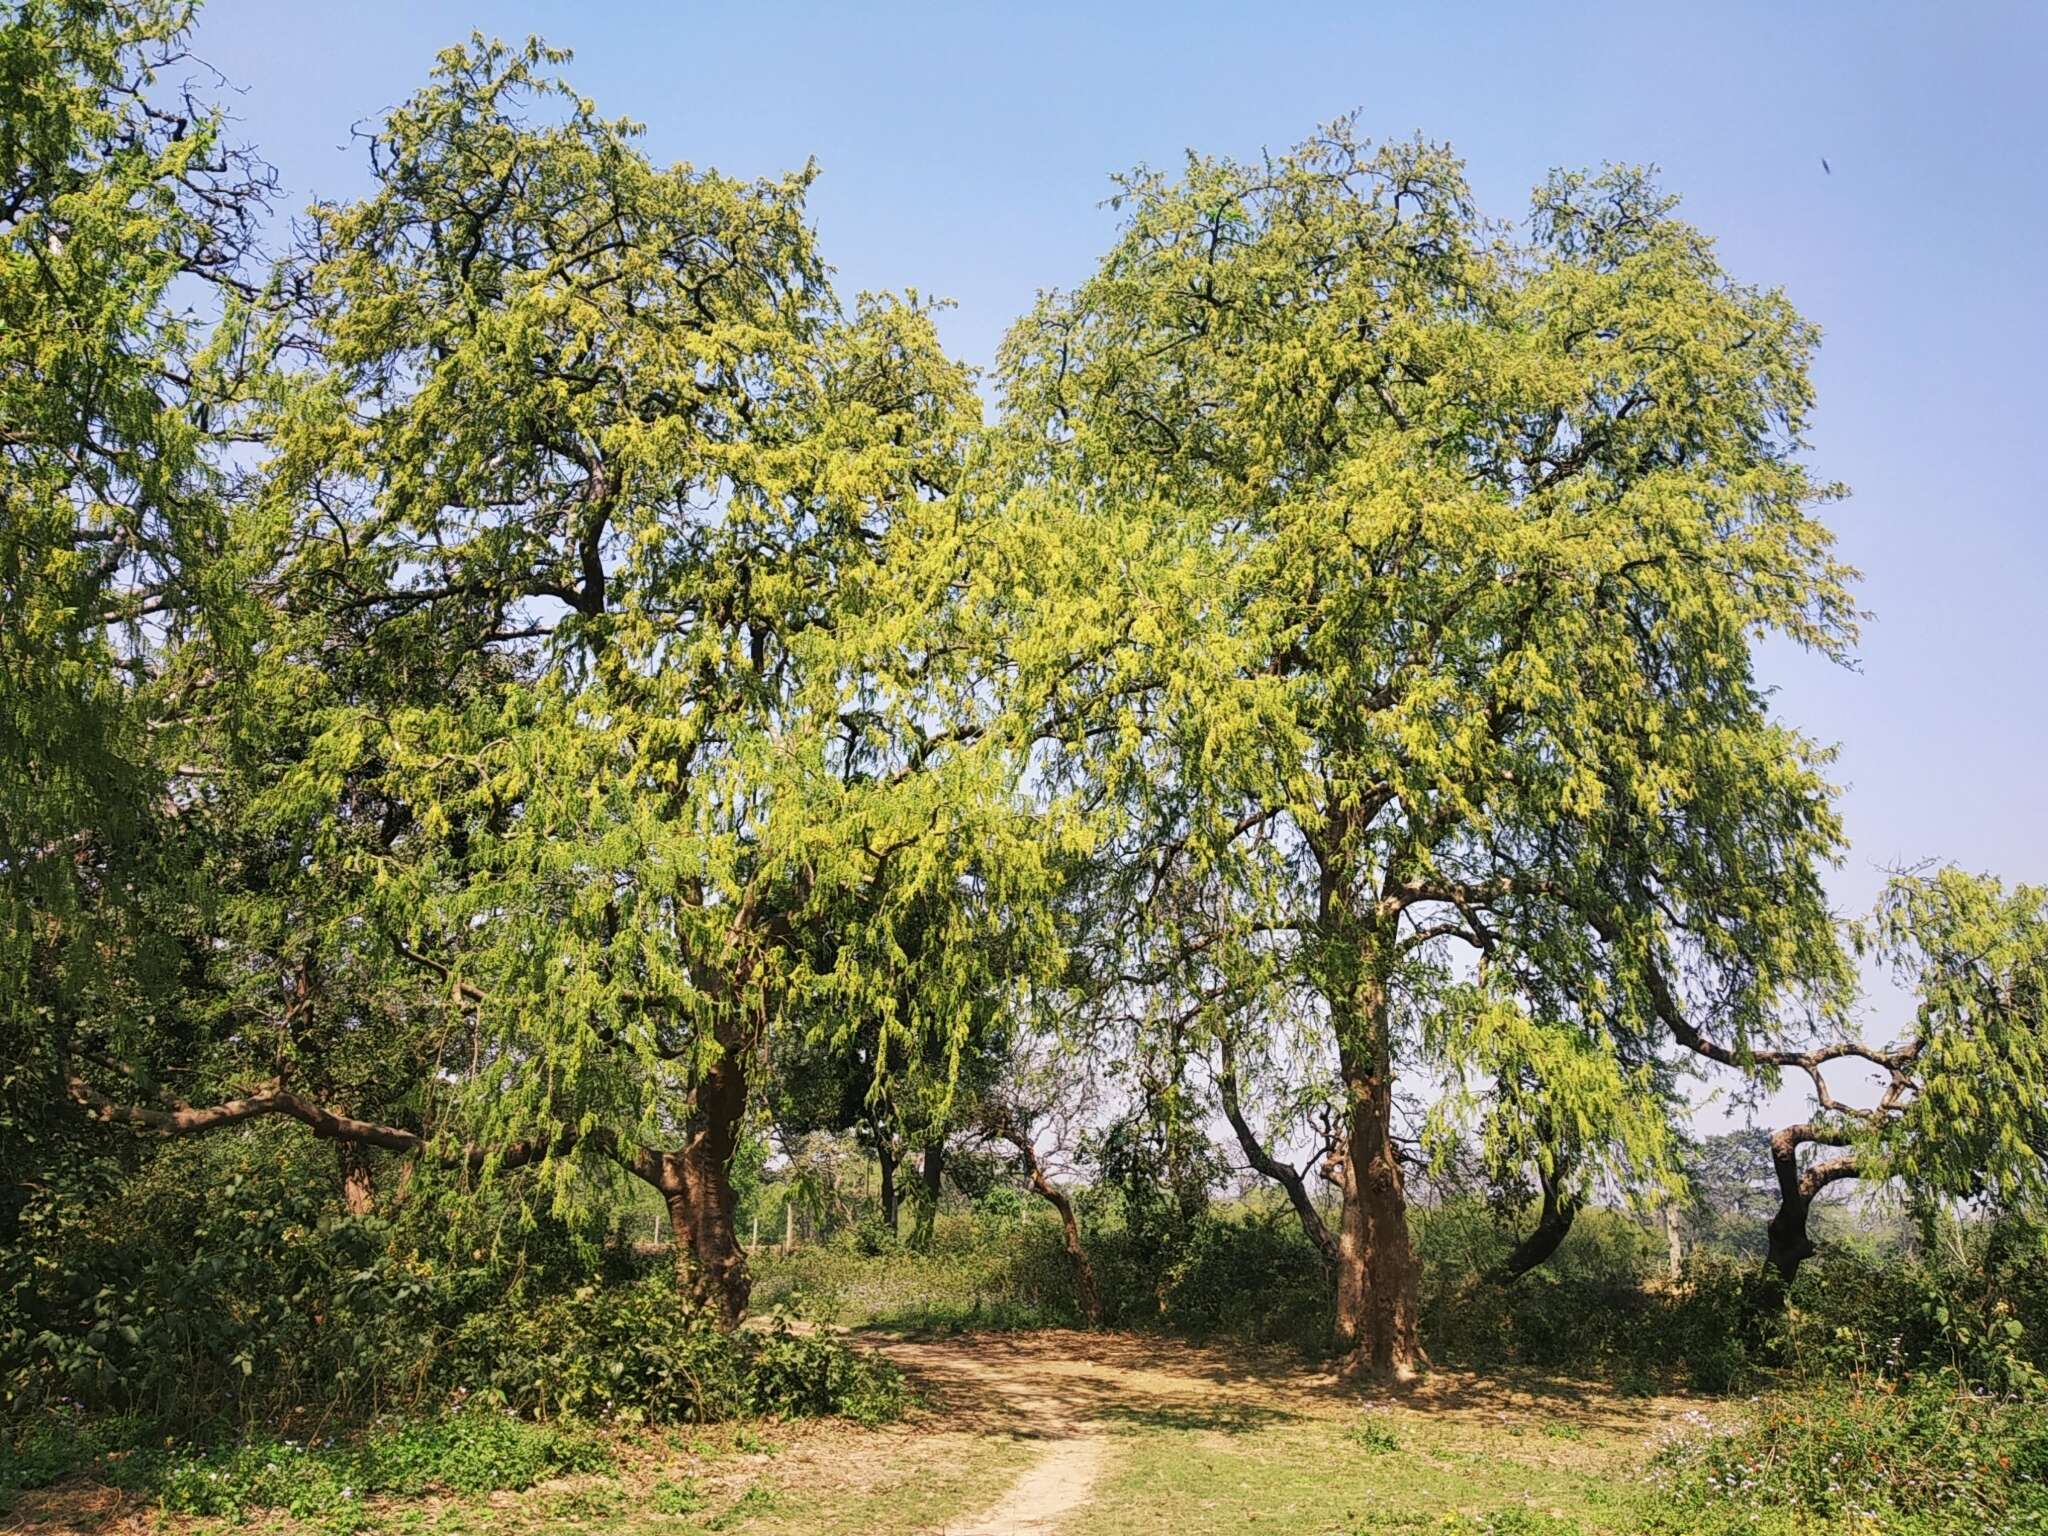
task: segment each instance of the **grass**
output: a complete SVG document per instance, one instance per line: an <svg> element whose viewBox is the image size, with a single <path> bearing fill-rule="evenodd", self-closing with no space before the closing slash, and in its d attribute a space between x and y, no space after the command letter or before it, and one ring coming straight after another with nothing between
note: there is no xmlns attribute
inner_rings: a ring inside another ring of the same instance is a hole
<svg viewBox="0 0 2048 1536"><path fill-rule="evenodd" d="M1078 1436L1099 1470L1085 1501L1058 1526L1064 1536L1190 1536L1264 1529L1329 1536L1408 1531L1470 1536L2048 1536L2048 1417L2038 1407L1946 1391L1834 1387L1745 1402L1641 1396L1522 1372L1490 1376L1446 1370L1397 1395L1343 1388L1276 1355L1174 1344L1141 1335L1052 1333L900 1347L934 1376L927 1403L901 1424L868 1429L842 1421L760 1422L605 1434L498 1419L389 1426L366 1442L278 1459L276 1445L241 1445L161 1463L154 1483L132 1474L140 1455L98 1462L99 1476L21 1498L9 1533L160 1531L182 1536L256 1529L277 1536L531 1536L570 1531L613 1536L900 1536L932 1531L997 1504L1022 1473Z"/></svg>
<svg viewBox="0 0 2048 1536"><path fill-rule="evenodd" d="M1541 1532L1545 1536L1619 1528L1630 1519L1638 1498L1635 1468L1645 1450L1644 1424L1615 1429L1580 1427L1567 1447L1558 1445L1520 1414L1427 1406L1344 1410L1317 1403L1311 1410L1232 1432L1205 1428L1131 1429L1120 1435L1116 1463L1083 1516L1069 1528L1075 1536L1134 1536L1154 1532L1190 1536L1264 1528L1288 1532L1360 1532L1459 1529ZM1599 1399L1589 1412L1609 1415L1615 1405Z"/></svg>
<svg viewBox="0 0 2048 1536"><path fill-rule="evenodd" d="M398 1492L350 1489L350 1498L314 1479L314 1497L294 1499L276 1482L260 1485L266 1497L196 1511L163 1504L156 1493L118 1489L97 1478L75 1479L55 1490L23 1494L0 1526L14 1536L145 1529L185 1536L218 1536L256 1531L272 1536L545 1536L572 1530L596 1536L841 1536L910 1536L992 1503L1032 1456L1030 1448L1015 1441L909 1428L866 1430L847 1424L822 1421L780 1426L738 1425L609 1437L603 1467L529 1479L515 1471L516 1487L454 1489L439 1481Z"/></svg>

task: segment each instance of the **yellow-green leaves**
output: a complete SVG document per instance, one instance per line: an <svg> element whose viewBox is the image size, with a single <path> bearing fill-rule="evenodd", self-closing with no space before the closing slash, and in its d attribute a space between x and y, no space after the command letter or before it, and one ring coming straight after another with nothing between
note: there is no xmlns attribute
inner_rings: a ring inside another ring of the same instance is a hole
<svg viewBox="0 0 2048 1536"><path fill-rule="evenodd" d="M1137 971L1205 1017L1321 1019L1327 1045L1387 1069L1406 1053L1506 1095L1526 1076L1552 1122L1625 1149L1655 1175L1664 1153L1656 985L1715 999L1716 1027L1739 1039L1772 1031L1786 1003L1837 988L1844 976L1817 874L1840 843L1822 753L1770 718L1749 648L1770 632L1837 654L1853 640L1854 609L1814 507L1829 496L1798 460L1814 335L1778 295L1739 285L1643 175L1553 178L1526 241L1482 220L1449 151L1421 143L1368 147L1340 123L1289 154L1249 164L1192 157L1179 179L1142 171L1122 185L1123 233L1087 283L1042 302L1005 344L999 495L1067 544L1031 595L1046 628L1042 710L1065 723L1047 782L1092 784L1106 847L1128 862ZM1098 612L1111 589L1122 621Z"/></svg>
<svg viewBox="0 0 2048 1536"><path fill-rule="evenodd" d="M1044 944L1048 856L1016 790L1024 751L1001 724L974 591L979 523L953 499L979 411L966 372L942 353L923 301L866 296L844 311L829 291L802 204L811 172L755 183L646 160L634 132L544 76L555 55L480 42L444 53L429 85L388 117L375 141L376 191L357 204L320 207L287 323L317 357L278 397L267 491L292 529L284 562L301 659L320 655L330 680L321 740L355 748L345 785L393 807L389 846L354 850L397 956L456 969L478 995L469 1016L489 1071L461 1070L449 1086L466 1133L500 1139L585 1123L666 1145L691 1118L691 1090L721 1058L757 1055L774 1036L873 1028L917 1041L894 1059L944 1064L978 1007Z"/></svg>

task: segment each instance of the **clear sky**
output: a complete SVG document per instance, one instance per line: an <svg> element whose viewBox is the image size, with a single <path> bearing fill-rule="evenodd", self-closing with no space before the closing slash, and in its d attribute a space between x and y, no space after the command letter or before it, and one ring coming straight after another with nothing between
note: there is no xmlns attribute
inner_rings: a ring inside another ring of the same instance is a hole
<svg viewBox="0 0 2048 1536"><path fill-rule="evenodd" d="M547 4L524 0L210 0L196 50L237 84L243 132L281 169L289 207L365 188L365 158L348 134L419 84L436 50L476 29L513 40L533 32L577 52L568 74L607 113L644 121L650 155L753 176L820 161L813 215L843 291L911 286L958 301L943 329L955 353L981 366L1037 290L1083 277L1111 235L1107 174L1141 161L1170 166L1186 148L1242 155L1293 143L1320 122L1356 108L1365 134L1451 141L1490 214L1517 218L1548 167L1653 161L1741 279L1781 286L1824 331L1813 461L1855 493L1830 516L1872 613L1855 673L1775 650L1765 659L1787 719L1839 747L1852 852L1834 887L1845 910L1866 905L1887 866L1933 858L2048 882L2047 687L2048 496L2032 456L2048 391L2048 5L1951 3L1691 4L1096 4Z"/></svg>

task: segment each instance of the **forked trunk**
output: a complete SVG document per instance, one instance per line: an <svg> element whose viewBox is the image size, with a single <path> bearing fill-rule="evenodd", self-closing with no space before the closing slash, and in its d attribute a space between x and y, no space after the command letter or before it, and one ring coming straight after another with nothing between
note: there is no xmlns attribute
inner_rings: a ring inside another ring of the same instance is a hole
<svg viewBox="0 0 2048 1536"><path fill-rule="evenodd" d="M1417 1333L1419 1274L1407 1225L1404 1181L1392 1135L1392 1074L1382 1030L1374 1030L1380 1041L1361 1050L1339 1047L1347 1098L1347 1130L1341 1176L1343 1204L1335 1268L1337 1337L1344 1356L1340 1373L1386 1380L1410 1380L1427 1363Z"/></svg>
<svg viewBox="0 0 2048 1536"><path fill-rule="evenodd" d="M1809 1231L1812 1206L1820 1192L1835 1182L1860 1178L1864 1169L1854 1153L1816 1163L1802 1170L1799 1159L1800 1148L1810 1143L1843 1144L1840 1135L1804 1123L1779 1129L1771 1138L1772 1159L1780 1194L1780 1207L1767 1224L1767 1269L1785 1286L1790 1286L1803 1262L1818 1251Z"/></svg>

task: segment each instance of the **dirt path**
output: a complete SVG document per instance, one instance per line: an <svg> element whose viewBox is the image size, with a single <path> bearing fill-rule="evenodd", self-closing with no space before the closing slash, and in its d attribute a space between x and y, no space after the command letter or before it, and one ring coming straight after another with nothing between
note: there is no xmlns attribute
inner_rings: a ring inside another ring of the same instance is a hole
<svg viewBox="0 0 2048 1536"><path fill-rule="evenodd" d="M1243 1362L1183 1345L1162 1348L1127 1336L1045 1332L1026 1335L990 1335L939 1342L879 1341L880 1350L903 1369L927 1404L952 1428L1034 1442L1040 1454L1000 1499L980 1513L945 1526L946 1536L1046 1536L1087 1503L1099 1478L1113 1460L1112 1429L1133 1424L1239 1422L1246 1416L1282 1416L1268 1401L1276 1384L1269 1372L1254 1374Z"/></svg>
<svg viewBox="0 0 2048 1536"><path fill-rule="evenodd" d="M1038 1457L994 1505L965 1520L947 1524L945 1536L1036 1536L1056 1530L1063 1519L1086 1501L1108 1455L1102 1428L1089 1417L1084 1396L1075 1391L1072 1376L1044 1360L1009 1352L991 1359L961 1350L957 1344L891 1343L884 1350L904 1370L924 1397L950 1422L964 1421L977 1432L1001 1434L1042 1443Z"/></svg>
<svg viewBox="0 0 2048 1536"><path fill-rule="evenodd" d="M1621 1399L1603 1389L1537 1377L1490 1377L1443 1369L1414 1385L1382 1392L1343 1383L1287 1354L1209 1348L1146 1335L1052 1331L972 1335L932 1341L865 1339L904 1370L935 1422L947 1431L1024 1442L1037 1448L1036 1458L1001 1497L977 1514L944 1525L945 1536L1051 1536L1101 1500L1123 1460L1148 1444L1148 1432L1195 1431L1215 1446L1268 1427L1355 1425L1362 1409L1386 1413L1421 1465L1441 1471L1461 1464L1444 1456L1488 1454L1498 1460L1514 1445L1543 1464L1607 1460L1640 1444L1690 1406L1682 1399ZM1546 1434L1563 1422L1569 1435Z"/></svg>

